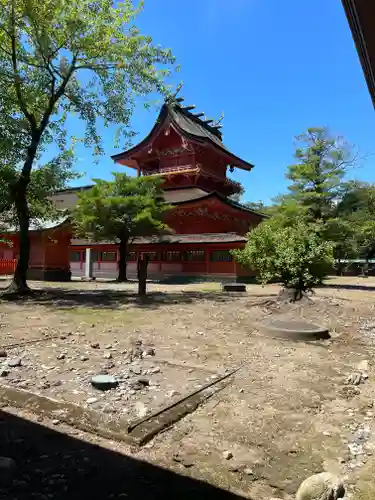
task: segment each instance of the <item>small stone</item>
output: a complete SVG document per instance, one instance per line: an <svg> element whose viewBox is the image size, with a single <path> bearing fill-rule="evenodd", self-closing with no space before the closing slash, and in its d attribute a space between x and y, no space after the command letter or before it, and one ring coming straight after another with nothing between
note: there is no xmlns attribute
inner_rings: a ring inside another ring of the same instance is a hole
<svg viewBox="0 0 375 500"><path fill-rule="evenodd" d="M330 437L332 436L332 433L328 431L324 431L321 433L325 436Z"/></svg>
<svg viewBox="0 0 375 500"><path fill-rule="evenodd" d="M143 356L155 356L155 349L151 347L148 348L144 350L146 351L143 352Z"/></svg>
<svg viewBox="0 0 375 500"><path fill-rule="evenodd" d="M186 456L183 456L178 453L175 453L172 458L175 462L180 463L184 466L184 467L189 468L193 467L195 465L194 461L190 458Z"/></svg>
<svg viewBox="0 0 375 500"><path fill-rule="evenodd" d="M62 385L62 381L60 380L57 380L53 381L49 384L53 387L58 387Z"/></svg>
<svg viewBox="0 0 375 500"><path fill-rule="evenodd" d="M53 425L59 425L60 424L60 420L56 419L53 419L52 422Z"/></svg>
<svg viewBox="0 0 375 500"><path fill-rule="evenodd" d="M8 376L10 372L7 368L8 367L2 366L0 368L0 377L6 377Z"/></svg>
<svg viewBox="0 0 375 500"><path fill-rule="evenodd" d="M311 476L302 482L296 494L296 500L337 500L343 498L345 494L345 488L341 479L327 472L323 472Z"/></svg>
<svg viewBox="0 0 375 500"><path fill-rule="evenodd" d="M141 418L145 417L147 415L148 411L147 407L141 401L137 401L135 404L135 410L137 414L138 417Z"/></svg>
<svg viewBox="0 0 375 500"><path fill-rule="evenodd" d="M103 358L106 359L112 359L112 354L110 352L106 352L103 354Z"/></svg>
<svg viewBox="0 0 375 500"><path fill-rule="evenodd" d="M136 375L140 375L142 374L142 370L141 367L137 366L132 366L130 369L130 371Z"/></svg>
<svg viewBox="0 0 375 500"><path fill-rule="evenodd" d="M0 349L0 358L4 358L7 357L7 352L4 350Z"/></svg>
<svg viewBox="0 0 375 500"><path fill-rule="evenodd" d="M84 362L84 361L88 361L89 359L90 358L86 355L82 355L81 357L80 355L80 360Z"/></svg>
<svg viewBox="0 0 375 500"><path fill-rule="evenodd" d="M240 468L238 464L237 464L231 463L233 464L228 465L228 470L231 472L236 473L234 472L239 472Z"/></svg>
<svg viewBox="0 0 375 500"><path fill-rule="evenodd" d="M158 366L154 367L153 367L149 369L149 373L151 374L155 374L160 373L160 367Z"/></svg>
<svg viewBox="0 0 375 500"><path fill-rule="evenodd" d="M7 363L9 367L18 367L22 366L22 362L21 358L15 358L8 360L8 362Z"/></svg>
<svg viewBox="0 0 375 500"><path fill-rule="evenodd" d="M353 373L347 377L346 382L347 385L355 385L355 386L359 385L362 381L362 374L360 373Z"/></svg>
<svg viewBox="0 0 375 500"><path fill-rule="evenodd" d="M179 393L175 390L170 390L169 392L168 390L167 397L170 398L171 398L177 395Z"/></svg>
<svg viewBox="0 0 375 500"><path fill-rule="evenodd" d="M94 349L99 349L100 347L100 346L99 342L94 342L90 344L90 347Z"/></svg>
<svg viewBox="0 0 375 500"><path fill-rule="evenodd" d="M224 451L222 455L225 460L229 460L233 458L233 453L227 450L225 451Z"/></svg>
<svg viewBox="0 0 375 500"><path fill-rule="evenodd" d="M86 403L90 405L91 404L93 404L97 402L98 400L98 398L92 397L90 398L88 398L86 402Z"/></svg>
<svg viewBox="0 0 375 500"><path fill-rule="evenodd" d="M254 473L252 469L250 468L246 468L248 467L244 468L243 473L247 475L254 475Z"/></svg>
<svg viewBox="0 0 375 500"><path fill-rule="evenodd" d="M111 349L112 348L112 344L107 344L106 346L105 344L105 349Z"/></svg>
<svg viewBox="0 0 375 500"><path fill-rule="evenodd" d="M56 358L58 360L64 360L65 358L65 354L61 353L57 355Z"/></svg>

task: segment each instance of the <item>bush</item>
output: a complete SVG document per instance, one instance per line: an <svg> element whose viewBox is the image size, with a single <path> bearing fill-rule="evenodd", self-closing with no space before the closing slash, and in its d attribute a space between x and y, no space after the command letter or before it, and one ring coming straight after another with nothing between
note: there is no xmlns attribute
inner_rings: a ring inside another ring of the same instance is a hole
<svg viewBox="0 0 375 500"><path fill-rule="evenodd" d="M294 290L294 300L301 298L304 292L310 291L323 280L333 265L333 244L322 240L319 236L314 225L307 224L301 220L295 221L293 225L287 226L281 225L279 220L276 216L259 225L248 234L248 241L244 250L237 250L233 252L236 259L243 267L250 267L259 273L262 283L281 282L285 288Z"/></svg>

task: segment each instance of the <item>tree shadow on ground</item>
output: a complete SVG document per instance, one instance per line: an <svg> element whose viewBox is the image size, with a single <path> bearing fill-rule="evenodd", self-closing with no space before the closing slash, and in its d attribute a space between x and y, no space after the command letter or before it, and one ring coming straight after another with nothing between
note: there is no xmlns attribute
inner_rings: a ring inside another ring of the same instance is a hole
<svg viewBox="0 0 375 500"><path fill-rule="evenodd" d="M321 285L320 284L320 288L328 288L348 290L368 291L372 291L375 292L375 286L368 285L364 284L340 284L330 283L328 282Z"/></svg>
<svg viewBox="0 0 375 500"><path fill-rule="evenodd" d="M1 455L12 458L16 462L13 477L6 482L6 475L2 472L0 476L0 498L11 500L51 499L58 500L114 500L118 499L141 500L206 500L210 499L223 500L238 500L244 498L198 480L190 478L137 459L101 447L75 438L19 417L5 411L0 411L0 437Z"/></svg>
<svg viewBox="0 0 375 500"><path fill-rule="evenodd" d="M235 300L238 295L221 292L150 292L144 297L137 296L137 293L130 291L119 291L111 289L89 290L82 291L62 288L55 289L35 290L32 295L21 297L11 295L1 297L0 302L13 302L23 304L31 304L55 307L62 309L69 309L73 307L81 307L107 309L118 309L130 306L140 308L156 309L161 306L177 304L191 304L205 300L218 303L222 303Z"/></svg>

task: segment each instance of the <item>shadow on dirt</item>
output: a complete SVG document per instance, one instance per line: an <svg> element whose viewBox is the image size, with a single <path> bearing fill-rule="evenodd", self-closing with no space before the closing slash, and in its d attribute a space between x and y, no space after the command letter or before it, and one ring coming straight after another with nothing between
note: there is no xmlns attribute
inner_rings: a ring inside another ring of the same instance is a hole
<svg viewBox="0 0 375 500"><path fill-rule="evenodd" d="M22 297L14 296L13 295L0 297L0 302L10 302L24 304L31 304L63 308L81 307L107 309L118 309L127 306L155 309L161 306L177 304L184 305L205 300L220 303L235 300L236 296L221 292L154 292L150 291L145 297L140 297L135 293L131 291L117 291L112 289L88 290L81 291L61 288L55 289L36 290L30 295Z"/></svg>
<svg viewBox="0 0 375 500"><path fill-rule="evenodd" d="M239 500L243 498L205 483L116 452L105 449L97 445L86 442L15 416L4 411L0 411L0 435L1 455L12 458L15 462L12 477L7 480L3 470L0 479L0 498L27 500L33 499L76 500L88 499L93 500L113 500L117 499L142 500L181 500L194 499Z"/></svg>

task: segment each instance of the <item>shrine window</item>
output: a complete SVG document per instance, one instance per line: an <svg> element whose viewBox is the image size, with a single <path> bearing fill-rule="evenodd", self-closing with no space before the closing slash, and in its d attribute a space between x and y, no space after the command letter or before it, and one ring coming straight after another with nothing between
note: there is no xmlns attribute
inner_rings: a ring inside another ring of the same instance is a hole
<svg viewBox="0 0 375 500"><path fill-rule="evenodd" d="M127 261L130 262L135 262L137 259L137 253L135 252L129 252L127 257Z"/></svg>
<svg viewBox="0 0 375 500"><path fill-rule="evenodd" d="M233 258L229 250L219 250L215 251L212 251L211 254L210 258L211 262L232 262Z"/></svg>
<svg viewBox="0 0 375 500"><path fill-rule="evenodd" d="M186 260L188 261L192 261L197 262L205 261L205 251L203 250L191 250L186 252Z"/></svg>
<svg viewBox="0 0 375 500"><path fill-rule="evenodd" d="M184 260L183 255L184 254L179 251L168 251L163 253L163 260L171 262L172 261L180 261Z"/></svg>
<svg viewBox="0 0 375 500"><path fill-rule="evenodd" d="M101 252L101 261L106 262L116 262L117 260L117 252L115 251L110 251L106 252Z"/></svg>
<svg viewBox="0 0 375 500"><path fill-rule="evenodd" d="M158 260L158 256L157 252L142 252L142 255L147 255L149 260L149 262L156 261Z"/></svg>
<svg viewBox="0 0 375 500"><path fill-rule="evenodd" d="M70 261L73 262L80 262L81 260L81 252L79 251L72 251L70 257Z"/></svg>

